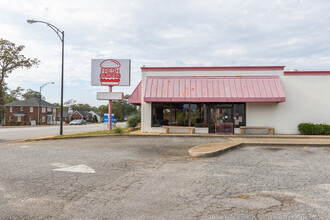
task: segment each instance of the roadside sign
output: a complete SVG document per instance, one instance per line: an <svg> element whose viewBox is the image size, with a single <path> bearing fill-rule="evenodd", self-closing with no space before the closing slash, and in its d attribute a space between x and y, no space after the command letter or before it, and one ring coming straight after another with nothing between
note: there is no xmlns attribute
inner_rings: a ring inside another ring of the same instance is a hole
<svg viewBox="0 0 330 220"><path fill-rule="evenodd" d="M97 92L97 100L122 100L124 99L124 95L123 92Z"/></svg>
<svg viewBox="0 0 330 220"><path fill-rule="evenodd" d="M103 120L104 124L108 124L109 120L109 114L104 114L104 116Z"/></svg>
<svg viewBox="0 0 330 220"><path fill-rule="evenodd" d="M131 60L129 59L92 59L91 62L91 85L94 86L130 86L131 64Z"/></svg>

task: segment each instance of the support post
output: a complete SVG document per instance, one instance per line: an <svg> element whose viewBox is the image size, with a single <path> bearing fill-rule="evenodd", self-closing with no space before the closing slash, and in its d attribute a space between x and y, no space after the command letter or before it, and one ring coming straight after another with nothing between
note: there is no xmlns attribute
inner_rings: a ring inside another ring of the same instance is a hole
<svg viewBox="0 0 330 220"><path fill-rule="evenodd" d="M112 128L112 100L109 100L109 113L108 120L109 122L108 125L109 123L108 128L109 132ZM112 86L109 86L109 91L111 94L112 90Z"/></svg>

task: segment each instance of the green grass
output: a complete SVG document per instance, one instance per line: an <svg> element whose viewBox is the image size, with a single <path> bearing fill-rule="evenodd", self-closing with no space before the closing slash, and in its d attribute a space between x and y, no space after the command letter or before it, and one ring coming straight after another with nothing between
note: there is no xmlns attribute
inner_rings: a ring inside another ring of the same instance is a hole
<svg viewBox="0 0 330 220"><path fill-rule="evenodd" d="M70 137L87 136L101 136L117 134L119 135L129 133L128 128L121 128L123 129L114 128L114 129L110 131L106 130L98 131L87 132L71 134L64 135L60 136L60 135L53 137L56 138Z"/></svg>
<svg viewBox="0 0 330 220"><path fill-rule="evenodd" d="M110 131L110 132L107 130L96 131L86 132L79 133L67 134L50 137L51 139L55 138L56 139L75 137L85 137L83 136L89 137L98 136L117 135L127 134L133 131L128 129L131 129L129 128L115 128ZM33 138L31 139L27 139L24 141L28 142L31 141L35 141L48 139L50 138L33 139Z"/></svg>

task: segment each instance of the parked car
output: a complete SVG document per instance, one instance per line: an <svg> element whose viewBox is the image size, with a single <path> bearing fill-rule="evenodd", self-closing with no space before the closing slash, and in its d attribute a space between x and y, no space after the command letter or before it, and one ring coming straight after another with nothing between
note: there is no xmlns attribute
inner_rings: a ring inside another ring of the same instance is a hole
<svg viewBox="0 0 330 220"><path fill-rule="evenodd" d="M68 124L73 125L86 125L86 120L82 119L77 119L72 121Z"/></svg>

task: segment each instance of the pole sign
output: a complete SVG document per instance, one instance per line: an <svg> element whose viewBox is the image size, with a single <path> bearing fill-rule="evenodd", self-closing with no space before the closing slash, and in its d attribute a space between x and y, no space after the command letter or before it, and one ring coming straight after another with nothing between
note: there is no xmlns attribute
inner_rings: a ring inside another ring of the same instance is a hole
<svg viewBox="0 0 330 220"><path fill-rule="evenodd" d="M107 123L109 132L111 130L113 121L112 123L108 123L109 121L109 114L112 122L112 100L123 100L123 93L112 93L112 86L130 86L131 64L131 60L127 59L91 59L91 86L109 86L109 93L97 93L97 99L102 100L109 100L109 112L108 116L104 115L104 122L105 124L107 119Z"/></svg>
<svg viewBox="0 0 330 220"><path fill-rule="evenodd" d="M115 123L114 118L114 114L111 114L111 123L114 124Z"/></svg>
<svg viewBox="0 0 330 220"><path fill-rule="evenodd" d="M130 86L131 64L131 60L129 59L92 59L91 62L91 85L94 86Z"/></svg>

